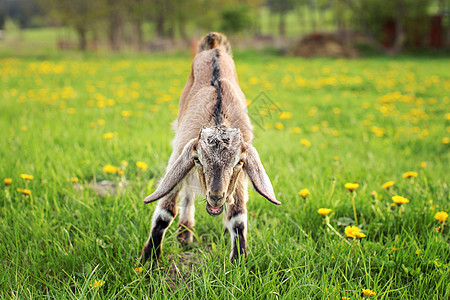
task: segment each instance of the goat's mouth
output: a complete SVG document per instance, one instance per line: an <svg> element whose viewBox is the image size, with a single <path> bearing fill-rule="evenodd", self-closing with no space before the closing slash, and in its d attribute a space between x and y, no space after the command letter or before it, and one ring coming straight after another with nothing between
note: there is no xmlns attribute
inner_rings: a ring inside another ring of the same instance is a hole
<svg viewBox="0 0 450 300"><path fill-rule="evenodd" d="M223 205L219 207L216 207L212 206L208 203L206 203L206 209L208 213L212 216L217 216L221 214L223 210Z"/></svg>

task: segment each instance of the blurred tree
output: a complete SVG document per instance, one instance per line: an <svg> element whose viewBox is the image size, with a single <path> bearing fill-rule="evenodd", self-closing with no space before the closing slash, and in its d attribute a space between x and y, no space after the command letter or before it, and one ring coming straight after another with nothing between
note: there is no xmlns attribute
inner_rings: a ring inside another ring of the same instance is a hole
<svg viewBox="0 0 450 300"><path fill-rule="evenodd" d="M41 5L53 16L61 21L65 25L73 28L78 36L79 50L87 50L87 35L90 30L93 30L97 23L102 19L103 10L102 1L82 0L39 0Z"/></svg>
<svg viewBox="0 0 450 300"><path fill-rule="evenodd" d="M2 10L6 18L8 18L18 23L20 28L26 28L30 26L31 21L35 16L43 14L36 0L0 0L0 10Z"/></svg>
<svg viewBox="0 0 450 300"><path fill-rule="evenodd" d="M278 27L279 35L281 36L285 36L286 34L286 13L295 8L296 0L267 0L267 4L269 8L272 13L278 13L279 15L279 23Z"/></svg>
<svg viewBox="0 0 450 300"><path fill-rule="evenodd" d="M221 30L225 32L232 33L237 33L242 31L248 28L251 24L250 15L250 9L247 4L242 4L237 6L227 8L221 11L221 20L222 18Z"/></svg>

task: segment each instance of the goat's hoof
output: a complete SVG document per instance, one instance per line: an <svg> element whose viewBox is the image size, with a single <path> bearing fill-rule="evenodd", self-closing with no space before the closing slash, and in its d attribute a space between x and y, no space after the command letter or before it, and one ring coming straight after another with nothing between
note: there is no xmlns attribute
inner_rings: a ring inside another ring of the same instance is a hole
<svg viewBox="0 0 450 300"><path fill-rule="evenodd" d="M245 263L247 262L247 252L245 251L242 253L236 252L238 251L233 251L230 256L230 261L232 264L236 264Z"/></svg>
<svg viewBox="0 0 450 300"><path fill-rule="evenodd" d="M192 232L191 232L187 230L180 232L177 237L179 242L184 246L186 246L192 243L193 241L193 236Z"/></svg>
<svg viewBox="0 0 450 300"><path fill-rule="evenodd" d="M193 241L193 235L192 231L193 229L183 224L180 224L178 228L178 233L177 237L179 242L184 246L186 246L192 243Z"/></svg>

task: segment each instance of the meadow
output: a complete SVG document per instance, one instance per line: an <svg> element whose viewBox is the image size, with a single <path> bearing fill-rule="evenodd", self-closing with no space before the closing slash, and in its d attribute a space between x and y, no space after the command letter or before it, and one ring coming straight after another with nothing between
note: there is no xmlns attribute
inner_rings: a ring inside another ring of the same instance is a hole
<svg viewBox="0 0 450 300"><path fill-rule="evenodd" d="M209 217L202 201L196 203L195 243L183 248L176 239L176 224L172 225L166 235L159 267L149 272L138 267L138 257L150 230L151 217L155 204L144 205L142 199L154 190L165 169L171 150L170 142L173 136L170 124L176 117L179 96L190 71L191 58L188 53L121 56L79 55L51 55L44 57L3 55L0 59L0 260L0 298L44 298L67 299L99 298L206 299L446 299L450 297L449 231L443 211L449 213L450 117L450 58L406 57L394 59L379 57L351 60L329 59L305 59L250 52L236 52L235 57L240 84L248 100L249 113L255 128L255 143L282 206L274 206L251 189L249 202L248 261L235 265L228 262L230 238L223 234L222 218ZM405 197L409 203L394 204L393 196Z"/></svg>

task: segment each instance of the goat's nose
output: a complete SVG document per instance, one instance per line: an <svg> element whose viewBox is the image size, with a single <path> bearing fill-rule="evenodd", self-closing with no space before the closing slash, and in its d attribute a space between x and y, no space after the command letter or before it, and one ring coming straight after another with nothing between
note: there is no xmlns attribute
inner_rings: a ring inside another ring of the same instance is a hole
<svg viewBox="0 0 450 300"><path fill-rule="evenodd" d="M210 193L210 199L215 202L217 202L223 199L223 194L221 195L214 195Z"/></svg>

